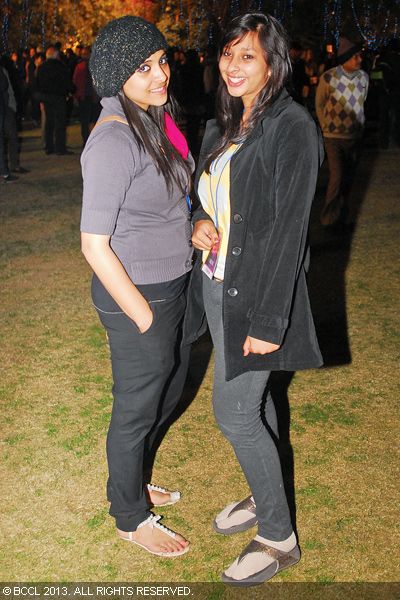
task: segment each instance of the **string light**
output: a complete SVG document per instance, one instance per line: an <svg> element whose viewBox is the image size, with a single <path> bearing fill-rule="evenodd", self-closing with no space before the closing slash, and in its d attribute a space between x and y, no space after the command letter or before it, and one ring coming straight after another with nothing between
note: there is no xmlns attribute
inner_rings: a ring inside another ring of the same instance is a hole
<svg viewBox="0 0 400 600"><path fill-rule="evenodd" d="M200 45L201 47L200 41L202 29L202 24L206 14L204 9L202 0L198 0L196 4L196 9L193 21L195 28L195 37L193 41L194 48L198 51L200 51Z"/></svg>
<svg viewBox="0 0 400 600"><path fill-rule="evenodd" d="M21 42L20 47L27 47L30 36L31 22L31 12L29 6L29 0L23 0L22 6L21 25Z"/></svg>
<svg viewBox="0 0 400 600"><path fill-rule="evenodd" d="M325 42L328 41L328 34L327 36L328 30L329 12L328 3L324 3L323 26L323 38Z"/></svg>
<svg viewBox="0 0 400 600"><path fill-rule="evenodd" d="M280 22L284 22L288 13L291 18L293 15L293 8L294 4L293 0L277 0L275 3L273 13L274 17Z"/></svg>
<svg viewBox="0 0 400 600"><path fill-rule="evenodd" d="M342 0L332 0L324 4L323 23L323 36L325 42L329 41L329 42L333 39L335 42L336 47L338 47L340 35L342 14Z"/></svg>
<svg viewBox="0 0 400 600"><path fill-rule="evenodd" d="M10 11L10 4L9 0L5 0L4 3L4 12L2 26L2 44L4 52L8 52L8 35L10 23L9 17Z"/></svg>
<svg viewBox="0 0 400 600"><path fill-rule="evenodd" d="M250 10L258 11L259 12L263 12L264 8L264 0L252 0L251 4L249 7Z"/></svg>
<svg viewBox="0 0 400 600"><path fill-rule="evenodd" d="M343 0L336 0L334 4L334 12L335 20L334 18L335 27L334 36L337 48L339 45L340 30L341 24L342 1Z"/></svg>
<svg viewBox="0 0 400 600"><path fill-rule="evenodd" d="M77 8L78 0L74 0L74 15L77 15ZM75 37L77 34L77 30L75 25L74 31L75 33Z"/></svg>
<svg viewBox="0 0 400 600"><path fill-rule="evenodd" d="M190 37L190 21L188 17L185 21L185 36L187 41L188 39L188 43L189 43Z"/></svg>
<svg viewBox="0 0 400 600"><path fill-rule="evenodd" d="M370 9L369 5L366 0L363 0L363 4L365 17L365 24L366 30L368 33L368 37L372 36L371 35L371 29L370 22L371 24L370 15Z"/></svg>
<svg viewBox="0 0 400 600"><path fill-rule="evenodd" d="M25 4L26 4L25 0L23 0L21 9L20 22L20 46L21 48L25 47L25 27L26 15L25 11L26 9Z"/></svg>
<svg viewBox="0 0 400 600"><path fill-rule="evenodd" d="M207 37L207 42L208 46L214 46L215 44L215 35L216 25L215 21L216 17L215 12L215 4L216 0L212 0L212 1L208 18Z"/></svg>
<svg viewBox="0 0 400 600"><path fill-rule="evenodd" d="M233 17L234 17L239 14L240 10L240 1L238 0L230 0L230 16Z"/></svg>
<svg viewBox="0 0 400 600"><path fill-rule="evenodd" d="M355 4L355 0L351 0L351 6L352 12L357 29L369 48L375 50L381 46L387 44L390 38L386 35L388 30L391 17L391 10L387 9L384 23L380 34L378 34L378 27L373 28L371 13L371 8L367 1L363 0L363 15L362 19L363 25L360 21ZM375 21L378 22L382 12L383 2L379 2L376 11ZM396 15L394 18L394 30L393 37L397 37L397 27L398 19ZM396 4L400 4L398 0Z"/></svg>
<svg viewBox="0 0 400 600"><path fill-rule="evenodd" d="M58 8L58 0L54 0L54 4L53 23L53 33L55 37L57 34L57 26Z"/></svg>
<svg viewBox="0 0 400 600"><path fill-rule="evenodd" d="M342 24L344 7L349 10L358 32L370 49L374 50L388 43L390 39L399 37L399 20L398 11L400 0L394 0L389 9L385 0L350 0L345 2L341 0L325 0L323 4L322 25L324 42L334 41L338 47ZM5 53L8 49L11 27L16 27L19 34L19 44L23 47L28 45L31 33L33 19L38 19L43 48L46 46L46 37L50 30L50 35L57 36L68 27L70 35L78 33L73 21L61 25L59 8L61 5L59 0L21 0L17 3L10 0L3 0L3 5L0 38L0 45ZM188 0L171 1L159 0L161 11L173 25L175 21L173 15L179 13L179 28L184 43L200 47L203 32L209 45L215 45L218 33L220 0L212 0L207 3L201 0L195 0L192 4L192 12L189 20L188 9ZM295 17L297 7L294 0L276 0L268 3L264 0L229 0L228 11L230 17L237 16L243 7L253 11L264 12L266 9L282 22ZM68 0L72 13L76 14L80 4L78 0ZM15 4L19 4L19 15L11 20L11 7ZM208 4L208 11L203 7ZM171 28L167 24L167 31Z"/></svg>
<svg viewBox="0 0 400 600"><path fill-rule="evenodd" d="M42 45L42 49L45 50L46 46L46 4L45 0L42 0L42 4L41 23L41 27Z"/></svg>
<svg viewBox="0 0 400 600"><path fill-rule="evenodd" d="M189 32L190 34L189 27L189 18L185 19L184 8L184 0L180 0L179 9L179 18L181 23L185 22L185 29L186 39L189 40Z"/></svg>

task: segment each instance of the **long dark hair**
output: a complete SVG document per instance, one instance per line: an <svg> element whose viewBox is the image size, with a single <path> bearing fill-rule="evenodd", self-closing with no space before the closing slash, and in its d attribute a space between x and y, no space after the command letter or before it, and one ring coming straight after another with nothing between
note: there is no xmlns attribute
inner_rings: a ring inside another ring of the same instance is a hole
<svg viewBox="0 0 400 600"><path fill-rule="evenodd" d="M222 136L218 144L207 158L205 168L208 173L212 161L224 152L233 143L238 144L242 143L248 138L267 106L273 103L283 88L289 81L291 74L291 65L289 55L288 37L283 27L274 17L261 13L249 13L234 18L228 26L220 45L219 55L236 40L241 41L249 32L255 32L264 53L265 60L269 68L270 74L264 87L257 96L245 129L242 128L243 103L240 97L234 97L229 95L225 82L221 80L218 88L216 110L217 122L220 128Z"/></svg>
<svg viewBox="0 0 400 600"><path fill-rule="evenodd" d="M188 163L169 140L165 132L165 111L176 121L179 107L173 97L169 96L168 103L160 107L150 106L147 112L132 101L121 91L118 96L128 123L140 150L148 153L153 159L158 172L164 177L169 191L171 191L174 181L180 186L183 191L188 190L190 183L191 171Z"/></svg>

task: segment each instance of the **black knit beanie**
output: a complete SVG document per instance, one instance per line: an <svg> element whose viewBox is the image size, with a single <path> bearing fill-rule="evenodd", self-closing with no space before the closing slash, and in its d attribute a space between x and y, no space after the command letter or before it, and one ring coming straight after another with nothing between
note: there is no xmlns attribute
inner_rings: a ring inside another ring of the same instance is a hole
<svg viewBox="0 0 400 600"><path fill-rule="evenodd" d="M111 21L100 31L93 45L89 66L96 92L101 97L110 97L116 95L127 80L144 61L157 51L167 48L167 43L162 33L151 23L139 17L133 16L126 16Z"/></svg>

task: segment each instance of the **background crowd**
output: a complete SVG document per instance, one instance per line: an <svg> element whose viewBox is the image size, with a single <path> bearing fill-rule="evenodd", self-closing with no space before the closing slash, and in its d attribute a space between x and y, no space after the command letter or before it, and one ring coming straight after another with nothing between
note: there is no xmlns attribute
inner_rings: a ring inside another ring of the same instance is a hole
<svg viewBox="0 0 400 600"><path fill-rule="evenodd" d="M73 47L63 48L60 41L45 48L31 46L26 49L15 50L0 58L0 174L2 183L16 181L19 175L28 172L20 165L18 132L22 129L24 121L42 128L43 147L46 154L64 155L71 153L66 144L66 126L73 120L80 120L83 147L100 112L100 102L94 91L88 67L91 48L78 44ZM203 52L192 49L184 51L176 46L167 50L171 71L171 82L170 87L182 108L182 125L185 130L190 148L195 158L198 153L202 129L206 121L213 117L215 96L219 81L216 48L209 47ZM362 68L369 76L369 89L365 109L366 119L377 123L379 148L388 148L390 144L400 145L400 47L398 39L393 39L388 45L375 52L364 50L362 57ZM338 58L333 46L329 44L322 50L303 46L294 40L290 52L293 72L291 93L316 119L315 101L316 93L322 74L336 65Z"/></svg>

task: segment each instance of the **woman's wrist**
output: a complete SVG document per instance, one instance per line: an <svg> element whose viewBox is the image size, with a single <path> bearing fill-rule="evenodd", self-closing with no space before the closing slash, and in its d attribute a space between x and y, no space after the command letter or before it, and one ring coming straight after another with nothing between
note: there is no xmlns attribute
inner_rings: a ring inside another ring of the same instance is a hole
<svg viewBox="0 0 400 600"><path fill-rule="evenodd" d="M146 301L147 306L147 310L141 311L139 315L135 315L132 319L137 327L141 333L145 333L151 326L153 321L154 316L150 306Z"/></svg>

